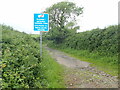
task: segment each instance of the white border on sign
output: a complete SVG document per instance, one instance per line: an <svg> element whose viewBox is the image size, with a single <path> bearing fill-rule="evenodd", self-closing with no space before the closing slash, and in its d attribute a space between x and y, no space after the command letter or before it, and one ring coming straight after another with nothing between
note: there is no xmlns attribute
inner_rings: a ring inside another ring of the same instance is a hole
<svg viewBox="0 0 120 90"><path fill-rule="evenodd" d="M48 31L40 31L40 32L49 32L49 14L48 13L34 13L34 14L48 14ZM34 21L34 17L33 17L33 21ZM33 30L36 31L34 30L34 27L33 27ZM34 26L34 23L33 23L33 26ZM34 15L33 16L34 16Z"/></svg>

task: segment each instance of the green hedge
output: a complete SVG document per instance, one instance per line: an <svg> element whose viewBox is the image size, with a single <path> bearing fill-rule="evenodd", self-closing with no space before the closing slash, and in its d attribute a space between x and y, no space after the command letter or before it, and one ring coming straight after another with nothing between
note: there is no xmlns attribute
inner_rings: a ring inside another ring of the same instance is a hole
<svg viewBox="0 0 120 90"><path fill-rule="evenodd" d="M111 54L111 55L114 54L118 53L118 32L117 34L118 30L118 26L117 25L115 26L110 26L107 28L103 29L99 29L99 28L89 31L83 32L76 34L72 35L74 36L69 36L68 39L67 37L64 43L65 47L68 47L73 48L79 50L88 50L92 52L95 51L97 51L108 55Z"/></svg>
<svg viewBox="0 0 120 90"><path fill-rule="evenodd" d="M42 87L39 85L38 87L38 85L41 81L41 76L40 72L41 68L40 69L39 63L41 62L41 58L39 56L39 47L38 43L37 43L28 35L24 33L23 33L13 30L14 29L8 26L2 25L1 24L2 28L2 42L1 40L2 46L2 61L1 65L2 71L2 88L33 88Z"/></svg>

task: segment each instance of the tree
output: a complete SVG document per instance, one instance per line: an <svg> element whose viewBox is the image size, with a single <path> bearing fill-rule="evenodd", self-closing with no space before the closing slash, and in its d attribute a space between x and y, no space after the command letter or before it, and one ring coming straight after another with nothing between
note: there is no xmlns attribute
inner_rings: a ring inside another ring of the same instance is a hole
<svg viewBox="0 0 120 90"><path fill-rule="evenodd" d="M76 19L76 17L83 13L83 7L78 7L72 2L60 2L56 4L55 4L52 6L46 9L47 10L43 13L49 13L49 20L50 26L50 30L48 34L49 34L49 39L51 39L56 43L61 43L67 36L68 31L69 33L68 29L69 31L68 25L70 28L70 24L72 28L73 27L75 23ZM78 28L73 28L75 29L79 28L77 27Z"/></svg>

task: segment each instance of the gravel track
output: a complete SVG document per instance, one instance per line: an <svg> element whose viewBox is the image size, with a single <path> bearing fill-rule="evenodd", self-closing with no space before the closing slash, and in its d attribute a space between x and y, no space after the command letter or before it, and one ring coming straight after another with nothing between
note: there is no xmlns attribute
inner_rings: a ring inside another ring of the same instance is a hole
<svg viewBox="0 0 120 90"><path fill-rule="evenodd" d="M117 76L112 76L108 74L105 73L105 72L98 70L94 67L92 67L91 68L90 63L76 59L67 55L67 54L60 51L56 50L46 47L45 48L49 53L57 62L65 67L64 74L65 84L67 88L118 88L118 81Z"/></svg>

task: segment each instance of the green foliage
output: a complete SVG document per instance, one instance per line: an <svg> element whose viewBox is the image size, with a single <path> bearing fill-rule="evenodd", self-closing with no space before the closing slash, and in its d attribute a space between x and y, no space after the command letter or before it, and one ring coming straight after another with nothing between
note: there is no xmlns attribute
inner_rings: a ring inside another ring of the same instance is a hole
<svg viewBox="0 0 120 90"><path fill-rule="evenodd" d="M117 54L118 52L118 32L117 34L118 30L118 26L109 26L109 27L104 29L100 29L98 28L91 31L82 32L80 33L74 34L71 36L67 38L66 39L63 45L66 47L68 47L79 50L87 50L91 52L99 52L99 54L104 56L105 55L109 55L107 56L112 55L110 56Z"/></svg>
<svg viewBox="0 0 120 90"><path fill-rule="evenodd" d="M37 38L41 35L39 34L31 34L31 37L36 38Z"/></svg>
<svg viewBox="0 0 120 90"><path fill-rule="evenodd" d="M51 58L47 51L43 49L43 57L44 57L40 65L41 65L42 69L42 74L43 78L42 83L44 87L45 89L45 87L50 88L65 88L63 78L64 77L63 74L64 69L61 65L56 62L55 61L53 58Z"/></svg>
<svg viewBox="0 0 120 90"><path fill-rule="evenodd" d="M51 58L46 51L44 52L43 50L43 56L41 60L40 56L40 52L39 43L37 39L38 35L31 35L33 36L27 34L16 31L11 28L11 27L3 25L0 25L2 28L0 31L2 31L2 41L0 41L2 44L2 51L1 50L0 52L2 52L2 61L0 63L0 70L2 73L2 79L0 76L0 80L2 88L51 88L64 87L64 83L62 80L62 76L63 70L60 65L57 64L54 59Z"/></svg>
<svg viewBox="0 0 120 90"><path fill-rule="evenodd" d="M39 71L42 69L38 66L41 60L39 56L39 47L38 43L37 43L28 35L24 33L21 33L17 31L15 31L10 27L8 27L4 25L2 25L2 62L1 66L2 70L2 88L38 88L38 86L34 84L39 81L40 84L41 78L40 80L40 75ZM41 87L40 85L39 87Z"/></svg>
<svg viewBox="0 0 120 90"><path fill-rule="evenodd" d="M118 75L118 64L113 63L116 62L117 58L118 60L118 57L114 55L112 56L100 56L99 53L92 52L92 53L87 50L79 50L68 48L64 48L66 49L59 49L62 50L64 52L68 53L69 55L78 59L92 63L91 66L94 66L98 68L98 69L103 71L109 74L116 76Z"/></svg>
<svg viewBox="0 0 120 90"><path fill-rule="evenodd" d="M80 59L85 60L89 62L94 63L95 66L100 67L103 69L104 69L105 66L107 70L103 70L105 71L111 74L113 73L113 75L117 75L118 67L118 60L119 50L118 46L119 34L120 30L118 29L118 25L113 25L115 26L110 26L104 29L99 29L99 28L91 30L91 31L82 32L74 34L68 34L68 36L64 41L63 43L59 44L55 44L55 43L51 41L49 45L48 43L49 46L56 47L57 49L59 48L64 51ZM114 74L113 72L114 69ZM109 70L111 71L108 71Z"/></svg>
<svg viewBox="0 0 120 90"><path fill-rule="evenodd" d="M48 32L48 36L47 38L52 40L57 44L58 42L58 44L63 42L63 40L67 37L67 33L71 33L68 31L71 30L67 27L73 27L74 24L76 20L76 17L83 13L83 7L78 7L72 2L60 2L56 4L55 4L52 6L46 9L45 13L49 13L49 19L50 27L50 31ZM74 33L75 31L75 30L79 29L77 28L79 27L73 29ZM70 22L72 23L69 23Z"/></svg>

